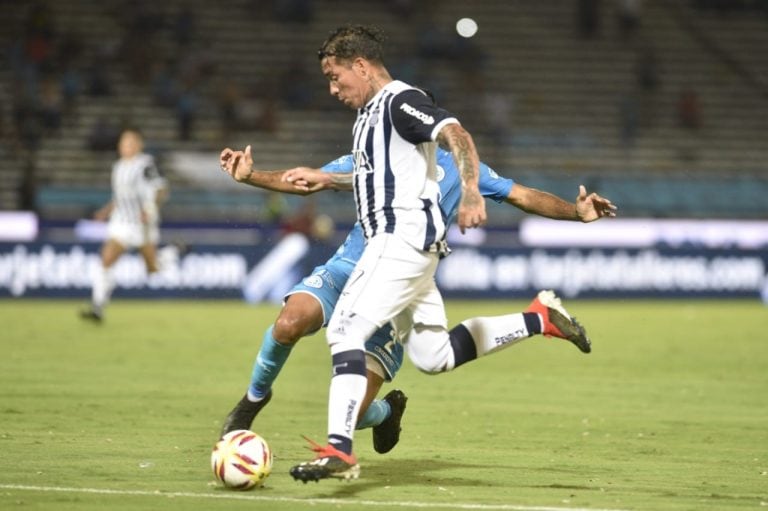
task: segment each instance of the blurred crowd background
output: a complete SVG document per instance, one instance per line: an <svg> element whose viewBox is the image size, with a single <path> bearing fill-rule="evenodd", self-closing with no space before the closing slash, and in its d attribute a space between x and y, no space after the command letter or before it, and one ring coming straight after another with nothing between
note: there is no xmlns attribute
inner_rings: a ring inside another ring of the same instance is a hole
<svg viewBox="0 0 768 511"><path fill-rule="evenodd" d="M572 199L581 183L615 201L624 217L768 219L768 2L757 0L227 0L38 1L3 0L0 21L0 209L37 211L42 222L82 219L109 198L109 171L119 130L126 125L140 128L173 189L163 217L168 221L268 222L295 209L289 200L233 183L215 164L221 148L252 145L257 168L282 169L302 164L319 166L349 151L353 113L330 97L315 52L332 28L347 22L378 24L390 37L385 61L394 77L431 89L474 135L482 159L503 175ZM330 193L305 204L301 214L330 213L338 223L355 219L352 203ZM523 214L510 208L490 208L491 225L513 225ZM473 37L460 37L455 26L460 18L472 18L479 28Z"/></svg>

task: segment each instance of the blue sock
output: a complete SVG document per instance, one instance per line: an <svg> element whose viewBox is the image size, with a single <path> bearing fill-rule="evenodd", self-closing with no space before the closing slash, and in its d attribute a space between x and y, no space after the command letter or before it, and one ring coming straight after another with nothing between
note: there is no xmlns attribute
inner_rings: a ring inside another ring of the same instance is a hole
<svg viewBox="0 0 768 511"><path fill-rule="evenodd" d="M288 346L278 343L273 336L273 326L270 326L265 332L260 350L254 363L251 378L251 382L248 391L248 397L252 400L259 400L264 397L279 374L290 353L292 346Z"/></svg>
<svg viewBox="0 0 768 511"><path fill-rule="evenodd" d="M356 426L357 430L373 427L379 425L391 415L391 408L388 402L384 400L374 400L370 405L363 416L359 420Z"/></svg>

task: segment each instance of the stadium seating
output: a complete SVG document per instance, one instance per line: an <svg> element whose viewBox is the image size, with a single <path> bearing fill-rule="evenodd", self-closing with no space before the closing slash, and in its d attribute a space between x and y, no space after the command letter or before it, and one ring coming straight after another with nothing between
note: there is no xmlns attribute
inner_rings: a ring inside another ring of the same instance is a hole
<svg viewBox="0 0 768 511"><path fill-rule="evenodd" d="M434 89L440 101L456 113L475 136L482 158L505 174L571 198L579 182L601 191L622 204L623 215L766 217L768 202L760 199L768 192L768 115L768 70L763 50L768 44L767 17L746 12L718 13L696 8L692 3L643 2L638 28L626 36L620 31L615 2L601 2L594 35L579 33L576 2L561 0L545 2L505 1L471 3L446 0L414 3L414 12L404 18L383 1L366 2L366 20L377 19L391 37L388 65L397 75ZM157 26L145 36L148 53L207 68L197 82L196 119L189 140L180 140L175 107L159 105L153 98L151 80L135 78L118 50L130 23L104 3L91 0L48 3L56 34L78 34L84 47L77 65L83 71L99 51L112 48L104 69L113 93L96 97L80 92L75 114L65 116L60 130L43 137L35 159L40 190L37 206L44 216L79 216L90 210L88 189L106 190L114 151L88 149L89 136L106 120L116 126L127 123L141 127L176 191L165 217L183 219L193 214L214 219L230 216L257 218L259 195L254 196L255 208L226 209L227 202L240 203L231 191L207 192L206 197L219 197L220 206L189 207L202 188L168 165L166 157L174 151L187 150L217 152L223 147L252 144L257 164L264 168L285 168L301 163L320 165L346 151L352 115L329 98L313 52L332 27L349 20L359 2L314 0L311 22L283 21L271 12L269 3L240 0L211 3L201 0L138 4L136 19L155 21ZM19 205L18 189L26 169L24 153L11 144L14 71L2 68L0 74L4 143L0 150L0 207L11 210ZM259 101L276 103L277 118L272 129L223 130L218 98L228 81L236 81L245 92L258 91ZM0 22L0 44L11 49L28 12L9 8ZM194 36L184 52L175 40L174 21L185 5L194 11ZM457 17L470 14L481 26L477 36L462 46L452 32ZM299 108L282 96L293 75L314 94ZM699 127L680 126L681 92L693 91L693 108L700 117ZM320 199L319 206L349 220L353 209L333 199ZM643 88L636 71L643 61L658 75L657 86ZM495 222L514 222L519 215L509 212L492 217ZM442 49L424 47L436 35ZM293 65L307 74L291 75Z"/></svg>

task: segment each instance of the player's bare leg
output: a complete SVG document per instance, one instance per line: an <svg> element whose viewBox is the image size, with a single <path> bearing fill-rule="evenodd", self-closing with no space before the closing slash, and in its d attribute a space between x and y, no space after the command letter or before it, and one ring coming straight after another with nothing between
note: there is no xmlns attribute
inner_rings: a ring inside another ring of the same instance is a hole
<svg viewBox="0 0 768 511"><path fill-rule="evenodd" d="M276 341L287 346L293 346L303 337L318 331L323 326L323 316L322 307L314 297L305 293L297 293L290 296L281 310L274 324L274 336Z"/></svg>
<svg viewBox="0 0 768 511"><path fill-rule="evenodd" d="M113 286L111 271L112 267L125 251L125 247L117 241L113 239L108 239L103 245L101 251L101 267L94 279L91 304L89 308L81 311L80 316L84 319L100 323L103 318L103 309L109 301L112 292Z"/></svg>
<svg viewBox="0 0 768 511"><path fill-rule="evenodd" d="M385 380L379 375L369 369L367 371L367 387L365 396L361 404L361 407L358 416L358 421L362 418L367 410L378 394Z"/></svg>
<svg viewBox="0 0 768 511"><path fill-rule="evenodd" d="M154 244L145 244L140 247L139 251L145 263L146 269L148 274L157 273L160 269L158 262L157 249Z"/></svg>

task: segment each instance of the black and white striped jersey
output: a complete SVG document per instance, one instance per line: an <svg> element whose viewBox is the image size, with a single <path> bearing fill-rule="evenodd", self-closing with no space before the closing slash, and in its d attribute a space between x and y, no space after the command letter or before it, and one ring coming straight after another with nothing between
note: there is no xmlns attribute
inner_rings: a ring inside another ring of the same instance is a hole
<svg viewBox="0 0 768 511"><path fill-rule="evenodd" d="M439 190L436 167L436 139L440 130L447 124L459 122L450 113L434 105L431 99L420 90L400 81L393 81L381 89L359 112L353 128L354 192L358 218L367 240L381 233L393 233L411 245L421 250L444 253L448 250L445 241L445 222L439 207Z"/></svg>
<svg viewBox="0 0 768 511"><path fill-rule="evenodd" d="M166 182L155 164L153 157L145 153L141 153L129 159L120 159L113 164L111 177L113 208L110 220L116 222L141 225L141 213L143 208L152 209L158 190L166 186Z"/></svg>

